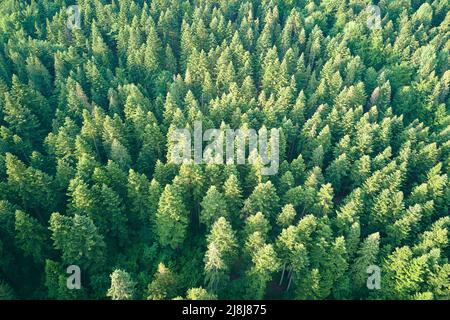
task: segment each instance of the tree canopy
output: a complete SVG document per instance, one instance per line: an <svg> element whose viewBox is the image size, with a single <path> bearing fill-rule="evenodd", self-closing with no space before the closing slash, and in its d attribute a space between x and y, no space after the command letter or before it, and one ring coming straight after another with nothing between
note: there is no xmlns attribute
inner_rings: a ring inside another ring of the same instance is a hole
<svg viewBox="0 0 450 320"><path fill-rule="evenodd" d="M449 228L450 183L449 42L450 3L444 0L398 1L376 1L381 16L375 26L367 8L374 3L368 0L337 1L185 0L108 0L49 1L1 0L0 5L0 299L380 299L450 299ZM261 133L279 128L279 165L276 174L265 176L261 157L250 163L173 162L171 134L180 128L192 133L198 120L205 130L249 128ZM81 268L81 290L66 288L67 267L73 265ZM380 267L381 289L367 287L368 267ZM67 6L79 5L80 27L68 24Z"/></svg>

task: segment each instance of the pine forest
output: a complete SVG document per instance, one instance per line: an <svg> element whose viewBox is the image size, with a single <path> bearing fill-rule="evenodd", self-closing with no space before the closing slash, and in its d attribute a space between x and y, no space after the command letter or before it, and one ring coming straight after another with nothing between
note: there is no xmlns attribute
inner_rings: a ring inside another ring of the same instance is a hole
<svg viewBox="0 0 450 320"><path fill-rule="evenodd" d="M450 300L450 185L448 177L450 173L450 2L444 0L67 0L0 0L0 299L73 300L226 300L230 299L341 300ZM240 128L257 134L260 148L250 152L252 139L237 135L225 144L224 134ZM176 162L173 154L181 150L198 156ZM190 134L183 146L172 138L178 131ZM214 147L208 146L208 133L219 133ZM247 153L227 157L241 145ZM265 148L260 138L269 135L273 139ZM226 159L216 152L227 149ZM270 159L260 154L264 148Z"/></svg>

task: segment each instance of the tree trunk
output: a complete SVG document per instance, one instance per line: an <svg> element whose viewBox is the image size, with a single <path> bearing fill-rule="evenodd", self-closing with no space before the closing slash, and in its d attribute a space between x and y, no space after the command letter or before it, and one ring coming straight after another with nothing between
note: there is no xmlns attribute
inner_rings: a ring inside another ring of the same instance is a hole
<svg viewBox="0 0 450 320"><path fill-rule="evenodd" d="M291 283L293 275L293 271L291 269L288 285L286 291L287 292L289 290Z"/></svg>
<svg viewBox="0 0 450 320"><path fill-rule="evenodd" d="M286 267L286 263L283 264L283 269L281 277L279 284L280 287L283 281L285 271Z"/></svg>

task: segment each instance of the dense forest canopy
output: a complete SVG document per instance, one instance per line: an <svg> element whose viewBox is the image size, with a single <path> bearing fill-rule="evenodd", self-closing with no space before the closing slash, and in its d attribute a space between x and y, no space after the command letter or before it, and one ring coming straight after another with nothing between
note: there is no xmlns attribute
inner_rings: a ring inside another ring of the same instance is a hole
<svg viewBox="0 0 450 320"><path fill-rule="evenodd" d="M450 41L450 5L448 0L283 0L0 0L0 299L450 299L449 229L450 173L449 57ZM173 145L169 134L180 127L191 130L197 120L206 128L280 128L279 167L276 175L262 175L262 163L242 164L172 163L169 153ZM81 269L81 289L73 289L67 285L69 265ZM367 287L368 268L380 268L380 289ZM73 23L69 6L77 4L80 21L79 29ZM366 10L373 4L380 10Z"/></svg>

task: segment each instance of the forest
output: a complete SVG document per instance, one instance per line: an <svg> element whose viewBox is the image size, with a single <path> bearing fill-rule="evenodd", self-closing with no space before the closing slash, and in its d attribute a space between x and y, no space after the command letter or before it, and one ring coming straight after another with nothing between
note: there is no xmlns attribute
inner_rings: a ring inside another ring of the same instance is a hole
<svg viewBox="0 0 450 320"><path fill-rule="evenodd" d="M0 0L0 300L213 300L217 299L360 300L450 300L449 228L450 224L450 93L450 1L441 0ZM266 175L259 157L245 164L193 162L174 163L169 155L175 144L169 137L178 128L192 132L197 121L205 128L279 130L279 165L276 174Z"/></svg>

